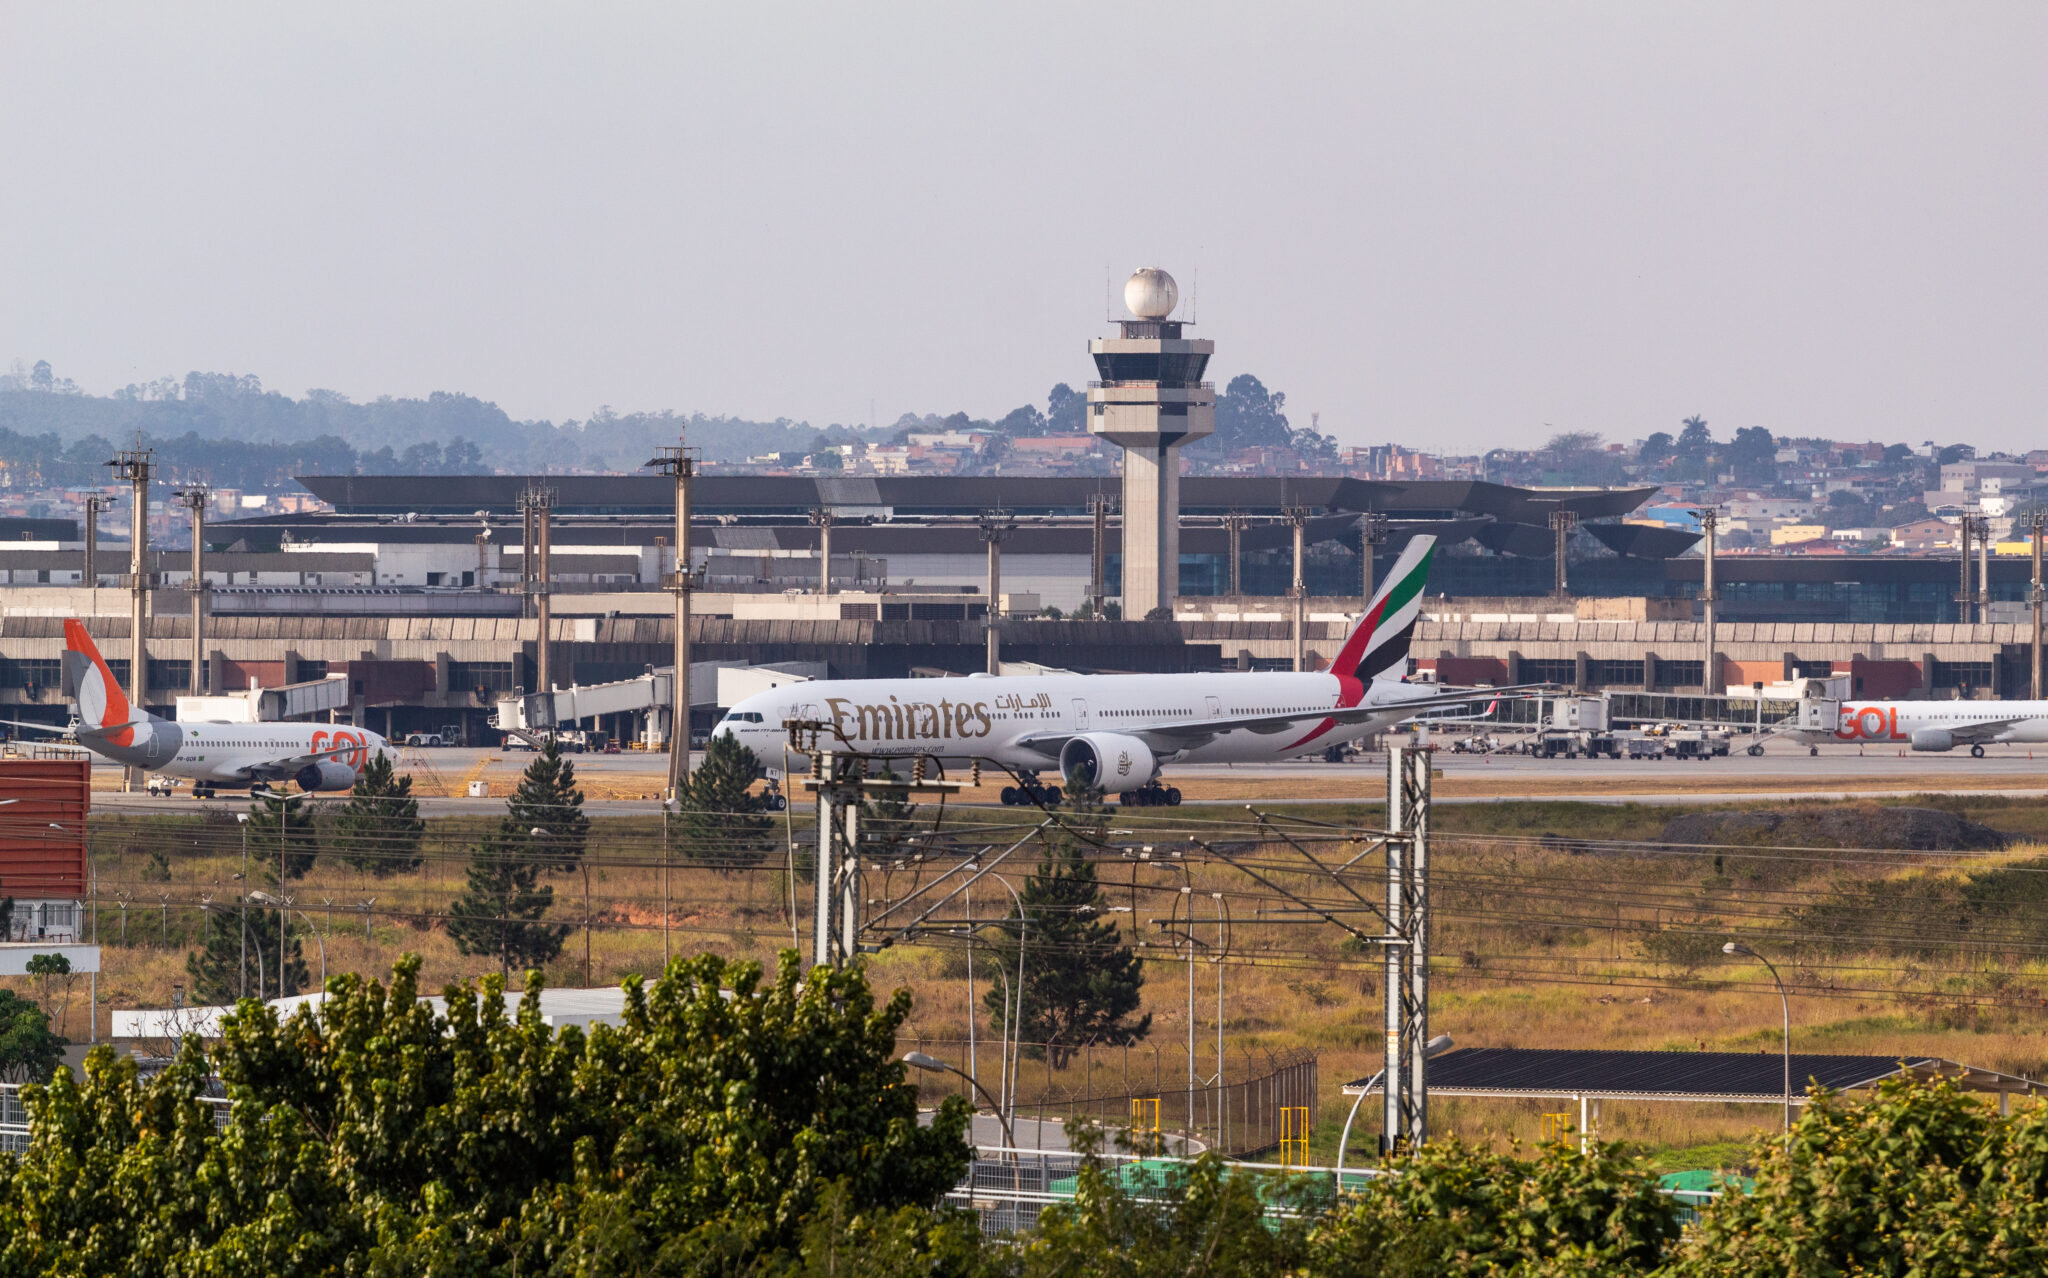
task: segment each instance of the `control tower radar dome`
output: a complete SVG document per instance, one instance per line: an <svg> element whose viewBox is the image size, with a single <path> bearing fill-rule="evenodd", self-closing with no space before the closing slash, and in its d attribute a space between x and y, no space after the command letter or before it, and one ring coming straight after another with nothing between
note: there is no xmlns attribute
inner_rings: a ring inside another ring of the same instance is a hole
<svg viewBox="0 0 2048 1278"><path fill-rule="evenodd" d="M1125 284L1124 299L1127 307L1134 316L1146 320L1161 320L1171 314L1178 302L1178 291L1174 279L1164 270L1149 267L1136 270Z"/></svg>

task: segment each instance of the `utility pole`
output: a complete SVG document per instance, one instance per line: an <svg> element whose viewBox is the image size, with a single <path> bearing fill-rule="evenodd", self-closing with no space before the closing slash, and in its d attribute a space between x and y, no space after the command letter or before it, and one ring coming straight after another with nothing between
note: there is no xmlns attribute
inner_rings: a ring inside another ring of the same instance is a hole
<svg viewBox="0 0 2048 1278"><path fill-rule="evenodd" d="M551 663L551 513L555 490L534 482L521 494L521 503L534 530L535 564L526 588L535 605L538 622L536 690L545 700L547 722L543 724L528 723L528 728L543 727L552 732L554 725L552 710L553 674Z"/></svg>
<svg viewBox="0 0 2048 1278"><path fill-rule="evenodd" d="M1988 623L1991 598L1990 567L1990 526L1988 517L1980 514L1975 517L1979 559L1979 564L1976 621L1980 624Z"/></svg>
<svg viewBox="0 0 2048 1278"><path fill-rule="evenodd" d="M522 545L520 586L522 618L531 615L535 552L535 527L534 510L527 497L529 489L521 493L518 503L522 514Z"/></svg>
<svg viewBox="0 0 2048 1278"><path fill-rule="evenodd" d="M85 501L84 558L80 583L89 589L97 590L97 555L98 527L101 513L107 509L112 499L103 494L95 493L87 496Z"/></svg>
<svg viewBox="0 0 2048 1278"><path fill-rule="evenodd" d="M1554 596L1561 600L1569 598L1567 567L1569 535L1578 524L1579 518L1577 511L1559 509L1550 513L1548 523L1554 534Z"/></svg>
<svg viewBox="0 0 2048 1278"><path fill-rule="evenodd" d="M208 593L203 571L205 510L210 494L204 487L195 485L175 494L191 512L193 545L190 586L191 596L191 657L188 684L189 694L196 697L204 691L203 683L205 662L204 629L205 605Z"/></svg>
<svg viewBox="0 0 2048 1278"><path fill-rule="evenodd" d="M2043 572L2043 547L2044 531L2048 531L2048 510L2037 508L2031 513L2029 522L2031 541L2032 573L2029 595L2032 614L2031 673L2031 697L2036 700L2044 698L2043 629L2044 585Z"/></svg>
<svg viewBox="0 0 2048 1278"><path fill-rule="evenodd" d="M685 445L681 436L676 447L663 447L647 464L674 480L675 520L674 538L675 552L673 571L666 582L674 597L674 667L670 732L669 800L679 802L689 781L690 719L690 596L693 585L689 531L691 512L691 485L697 462L696 452Z"/></svg>
<svg viewBox="0 0 2048 1278"><path fill-rule="evenodd" d="M1235 599L1242 595L1241 570L1241 547L1242 533L1247 525L1247 518L1242 512L1233 510L1227 513L1223 520L1228 540L1228 595Z"/></svg>
<svg viewBox="0 0 2048 1278"><path fill-rule="evenodd" d="M1958 605L1958 624L1968 624L1972 621L1971 606L1974 600L1971 577L1971 540L1974 530L1972 516L1965 514L1958 519L1960 582L1955 599Z"/></svg>
<svg viewBox="0 0 2048 1278"><path fill-rule="evenodd" d="M1432 752L1426 747L1396 745L1388 748L1388 830L1386 842L1385 1035L1382 1153L1411 1153L1428 1139L1425 1058L1429 1039L1428 1002L1429 924L1429 833Z"/></svg>
<svg viewBox="0 0 2048 1278"><path fill-rule="evenodd" d="M1717 659L1716 608L1718 597L1715 574L1718 510L1710 508L1693 512L1704 532L1703 584L1700 596L1703 612L1702 695L1713 696L1721 691Z"/></svg>
<svg viewBox="0 0 2048 1278"><path fill-rule="evenodd" d="M1292 527L1292 579L1290 590L1292 601L1292 669L1296 672L1306 672L1305 623L1306 594L1305 581L1305 528L1310 512L1304 507L1289 507L1283 512Z"/></svg>
<svg viewBox="0 0 2048 1278"><path fill-rule="evenodd" d="M146 649L147 602L149 579L147 563L149 488L154 472L154 450L140 448L138 439L138 449L118 451L109 463L115 479L130 482L132 510L130 570L127 583L131 591L131 639L129 675L129 703L140 712L145 704L147 654ZM130 793L141 789L144 783L143 769L129 766L124 772L124 786Z"/></svg>
<svg viewBox="0 0 2048 1278"><path fill-rule="evenodd" d="M989 675L1000 675L1000 631L1001 609L1000 578L1000 547L1003 540L1015 530L1015 520L999 508L982 512L977 521L981 536L988 548L988 598L986 640L986 668Z"/></svg>
<svg viewBox="0 0 2048 1278"><path fill-rule="evenodd" d="M818 507L811 512L811 522L819 529L820 565L820 595L832 594L831 567L831 530L837 519L828 508Z"/></svg>
<svg viewBox="0 0 2048 1278"><path fill-rule="evenodd" d="M866 756L835 749L834 728L830 723L791 720L788 724L790 753L809 757L812 771L802 784L816 795L817 844L811 965L843 967L861 954L862 900L859 859L860 841L859 813L863 800L895 796L958 796L973 780L925 780L923 762L917 761L908 780L886 771L879 777L866 777Z"/></svg>
<svg viewBox="0 0 2048 1278"><path fill-rule="evenodd" d="M1363 590L1364 606L1369 607L1372 598L1376 591L1376 555L1379 547L1386 542L1389 529L1387 517L1383 514L1368 512L1362 517L1361 528L1363 571Z"/></svg>
<svg viewBox="0 0 2048 1278"><path fill-rule="evenodd" d="M1107 514L1110 502L1106 494L1097 492L1090 495L1089 502L1092 528L1090 601L1092 614L1098 619L1103 618L1106 590Z"/></svg>

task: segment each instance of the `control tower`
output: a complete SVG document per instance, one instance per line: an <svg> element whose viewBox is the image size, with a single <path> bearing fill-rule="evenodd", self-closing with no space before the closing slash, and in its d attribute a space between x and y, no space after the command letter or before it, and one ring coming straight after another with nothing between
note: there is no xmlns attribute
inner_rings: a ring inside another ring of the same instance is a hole
<svg viewBox="0 0 2048 1278"><path fill-rule="evenodd" d="M1098 377L1087 390L1087 423L1090 433L1124 448L1122 522L1122 608L1126 619L1141 619L1157 608L1171 608L1178 594L1180 445L1210 435L1214 429L1214 386L1201 380L1215 343L1183 338L1184 322L1171 319L1179 300L1176 283L1164 269L1142 268L1132 274L1124 288L1124 303L1133 318L1120 321L1120 335L1089 342Z"/></svg>

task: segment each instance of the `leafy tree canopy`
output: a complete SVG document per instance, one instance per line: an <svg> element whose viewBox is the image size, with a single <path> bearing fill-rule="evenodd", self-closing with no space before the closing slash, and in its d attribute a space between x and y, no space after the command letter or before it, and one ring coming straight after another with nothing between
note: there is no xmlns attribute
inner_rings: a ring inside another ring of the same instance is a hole
<svg viewBox="0 0 2048 1278"><path fill-rule="evenodd" d="M381 879L419 869L424 860L421 848L426 826L412 792L413 777L397 774L387 754L375 754L366 762L352 789L349 801L336 816L331 842L343 861L359 871Z"/></svg>
<svg viewBox="0 0 2048 1278"><path fill-rule="evenodd" d="M49 1014L41 1007L11 990L0 989L0 1081L39 1081L48 1079L59 1063L66 1040L51 1031Z"/></svg>
<svg viewBox="0 0 2048 1278"><path fill-rule="evenodd" d="M524 771L520 782L507 801L507 814L501 822L504 842L527 847L536 863L545 869L567 873L581 864L588 840L590 821L583 811L584 793L577 787L574 765L561 751L558 741L551 737Z"/></svg>
<svg viewBox="0 0 2048 1278"><path fill-rule="evenodd" d="M28 1097L35 1137L0 1187L0 1273L281 1273L476 1274L750 1272L743 1267L684 1268L690 1260L795 1255L807 1232L901 1240L897 1212L928 1212L965 1170L967 1106L950 1097L926 1126L895 1057L895 1036L910 1010L907 992L878 1005L861 971L801 970L792 951L765 982L759 965L677 959L651 987L629 980L622 1026L555 1030L542 1023L533 977L525 1000L508 1010L499 978L448 991L445 1017L417 998L417 958L402 960L388 987L353 976L338 977L320 1020L245 1004L228 1018L216 1049L188 1038L173 1066L150 1079L103 1047L89 1058L83 1082L62 1074ZM224 1133L198 1098L216 1072L235 1102ZM907 1251L929 1250L934 1218L925 1214ZM973 1250L973 1236L956 1230L951 1248Z"/></svg>

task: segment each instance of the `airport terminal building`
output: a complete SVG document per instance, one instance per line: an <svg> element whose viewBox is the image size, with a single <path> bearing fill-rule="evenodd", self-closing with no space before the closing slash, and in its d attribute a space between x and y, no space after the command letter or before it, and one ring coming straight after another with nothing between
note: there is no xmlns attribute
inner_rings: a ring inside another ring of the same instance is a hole
<svg viewBox="0 0 2048 1278"><path fill-rule="evenodd" d="M842 677L963 674L984 668L990 526L1000 526L1002 659L1078 671L1317 667L1334 651L1371 580L1420 532L1440 538L1414 658L1455 682L1555 681L1583 688L1699 688L1707 647L1698 604L1704 566L1695 534L1630 518L1653 489L1533 489L1474 482L1387 483L1346 478L1182 477L1178 491L1178 595L1150 618L1091 611L1091 599L1119 600L1125 551L1117 478L702 476L692 497L693 663L787 667ZM535 689L539 666L538 588L549 596L552 683L592 684L635 677L672 660L673 485L662 476L348 476L301 479L332 511L207 524L202 632L194 644L190 549L153 549L146 559L150 704L168 714L177 696L345 679L342 712L382 731L454 725L479 740L498 697ZM1983 607L1959 605L1956 557L1744 555L1718 559L1717 673L1723 686L1800 672L1854 674L1859 695L1959 696L2022 691L2028 677L2027 561L1993 559ZM127 545L101 541L89 570L80 530L64 521L0 521L0 699L12 716L61 721L61 617L85 616L119 676L126 663L131 597ZM714 717L717 682L692 668L700 725ZM547 492L546 582L542 583L534 491ZM1295 636L1296 533L1301 542L1302 634Z"/></svg>

